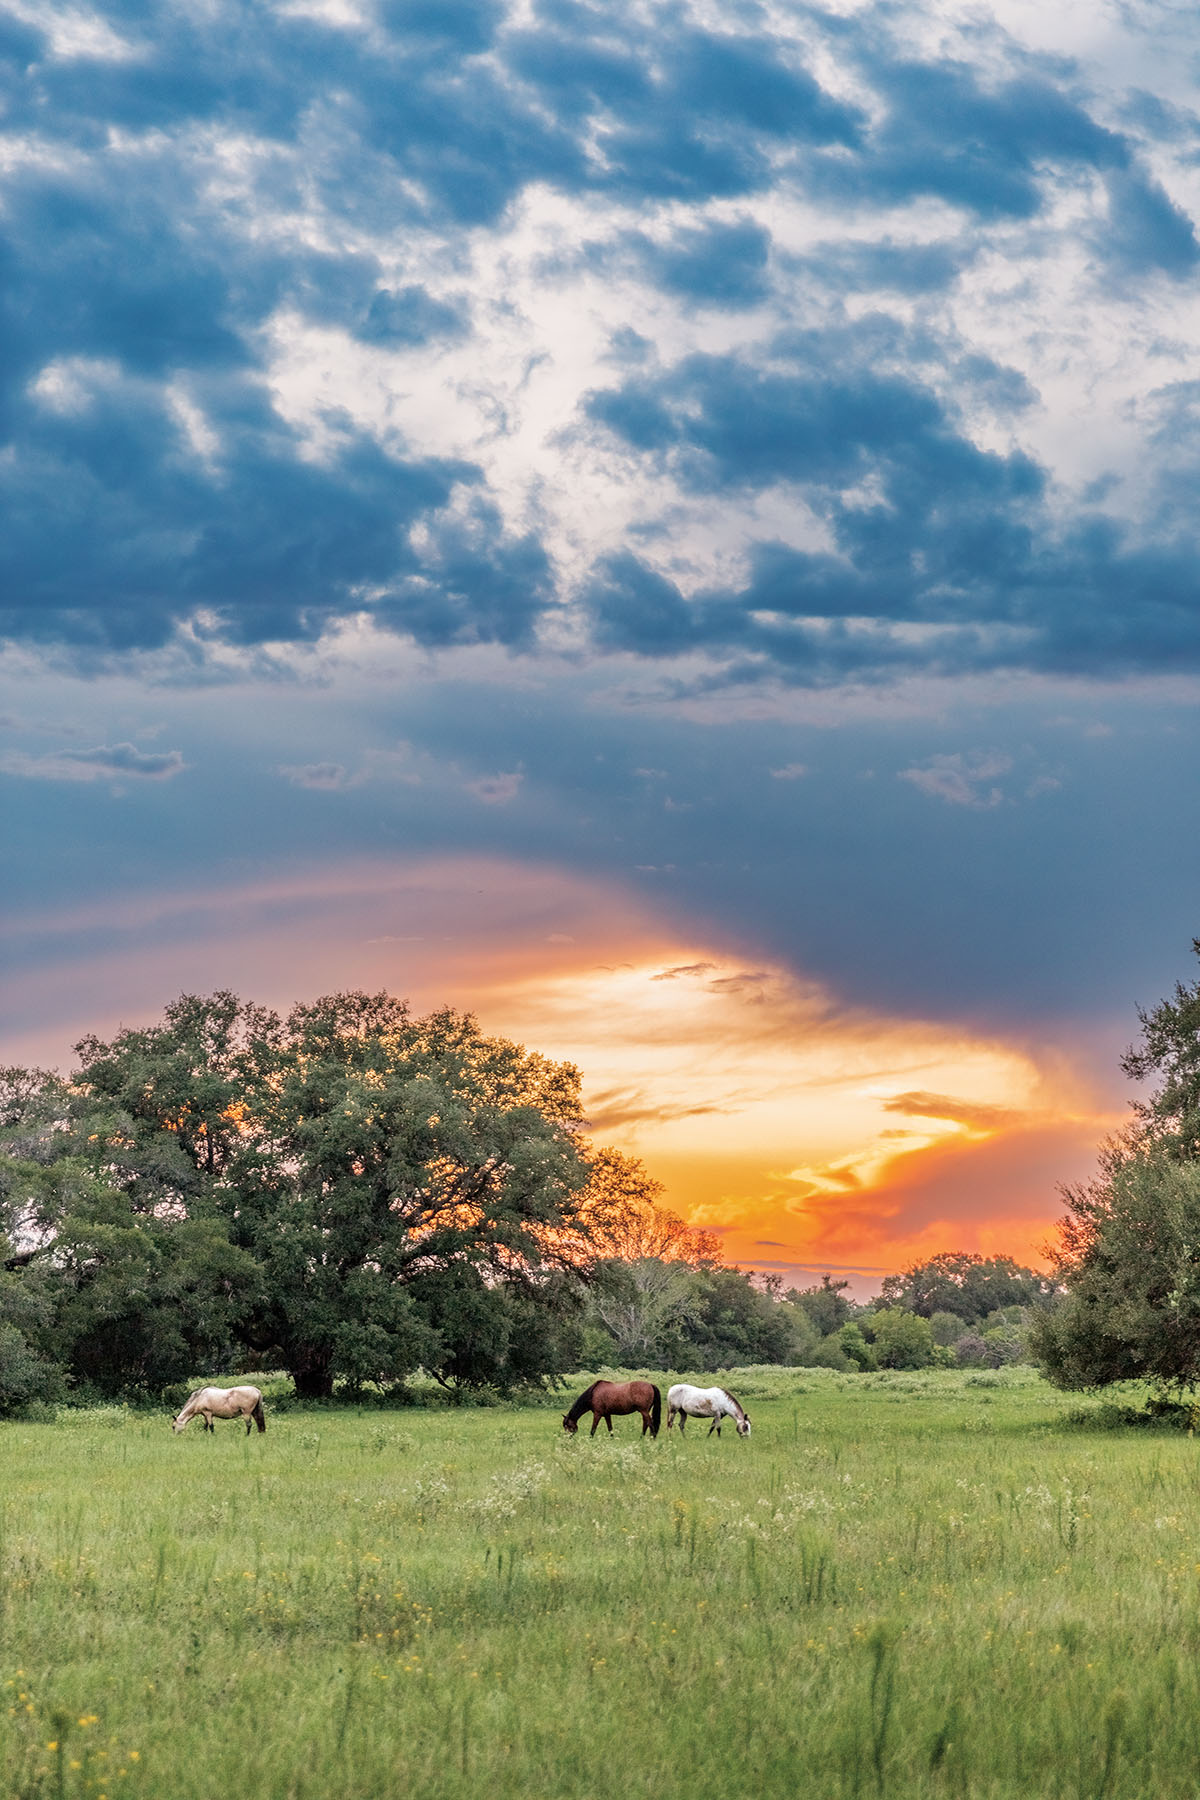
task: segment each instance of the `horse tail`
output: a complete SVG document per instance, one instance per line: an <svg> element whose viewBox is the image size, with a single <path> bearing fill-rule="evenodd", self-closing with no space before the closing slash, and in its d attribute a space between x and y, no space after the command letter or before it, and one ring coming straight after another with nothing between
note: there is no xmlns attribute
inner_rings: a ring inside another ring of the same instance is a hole
<svg viewBox="0 0 1200 1800"><path fill-rule="evenodd" d="M264 1433L267 1428L261 1395L256 1402L252 1412L252 1417L256 1423L259 1433Z"/></svg>
<svg viewBox="0 0 1200 1800"><path fill-rule="evenodd" d="M651 1411L651 1437L657 1437L660 1428L662 1403L661 1392L657 1385L652 1385L652 1392L653 1396Z"/></svg>

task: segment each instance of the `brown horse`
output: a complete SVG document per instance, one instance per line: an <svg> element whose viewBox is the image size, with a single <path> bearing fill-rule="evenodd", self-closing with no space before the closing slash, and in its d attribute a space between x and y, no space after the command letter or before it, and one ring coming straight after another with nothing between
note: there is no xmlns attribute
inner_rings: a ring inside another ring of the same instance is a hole
<svg viewBox="0 0 1200 1800"><path fill-rule="evenodd" d="M643 1424L643 1437L648 1431L653 1438L658 1435L661 1417L661 1394L659 1388L650 1382L639 1380L622 1383L598 1380L576 1399L568 1413L563 1416L563 1428L570 1433L576 1433L578 1420L590 1409L593 1415L593 1423L590 1435L594 1436L602 1418L607 1422L608 1432L612 1434L612 1415L641 1413Z"/></svg>

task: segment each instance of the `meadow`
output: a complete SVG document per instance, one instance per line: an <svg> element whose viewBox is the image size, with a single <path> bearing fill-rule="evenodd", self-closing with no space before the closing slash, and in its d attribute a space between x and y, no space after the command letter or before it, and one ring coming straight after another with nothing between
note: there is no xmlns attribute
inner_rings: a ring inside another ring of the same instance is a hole
<svg viewBox="0 0 1200 1800"><path fill-rule="evenodd" d="M1200 1444L1177 1430L1113 1429L1102 1407L1055 1393L1028 1370L849 1377L822 1371L758 1369L726 1378L753 1415L753 1437L705 1438L702 1423L643 1442L636 1419L617 1420L615 1436L566 1438L555 1408L278 1411L261 1438L230 1424L173 1438L167 1420L113 1408L0 1426L0 1778L5 1796L102 1800L380 1800L389 1795L590 1800L872 1796L1069 1797L1074 1800L1193 1796L1200 1785Z"/></svg>

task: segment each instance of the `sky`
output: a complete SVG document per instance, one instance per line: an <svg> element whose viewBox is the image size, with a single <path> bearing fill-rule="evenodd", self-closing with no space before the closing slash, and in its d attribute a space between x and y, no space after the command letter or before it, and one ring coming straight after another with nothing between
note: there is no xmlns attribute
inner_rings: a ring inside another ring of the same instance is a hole
<svg viewBox="0 0 1200 1800"><path fill-rule="evenodd" d="M179 992L234 991L277 1007L348 986L474 1010L483 1026L580 1065L594 1135L642 1158L681 1215L720 1234L730 1260L804 1284L831 1269L859 1290L941 1249L1041 1259L1067 1183L1084 1179L1130 1097L1118 1063L1138 1016L1191 971L1200 918L1198 475L1200 471L1200 13L1176 0L834 0L823 6L737 0L114 0L103 7L0 0L0 814L5 842L3 1060L68 1068L82 1033L151 1022Z"/></svg>

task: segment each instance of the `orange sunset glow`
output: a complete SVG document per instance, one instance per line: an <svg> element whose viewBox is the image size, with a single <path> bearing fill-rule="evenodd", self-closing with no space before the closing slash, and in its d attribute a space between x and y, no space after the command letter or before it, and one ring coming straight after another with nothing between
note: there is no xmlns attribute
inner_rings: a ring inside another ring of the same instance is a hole
<svg viewBox="0 0 1200 1800"><path fill-rule="evenodd" d="M832 989L674 929L668 916L613 883L601 886L566 872L499 859L447 858L407 863L369 862L119 911L86 910L90 926L108 931L112 947L100 963L62 962L54 1043L43 1033L25 1045L27 1055L55 1061L84 1029L149 1020L182 988L206 992L220 985L276 1006L344 987L388 988L423 1010L445 1003L476 1012L484 1027L580 1067L593 1135L641 1158L664 1188L664 1202L693 1224L718 1231L729 1260L802 1281L827 1268L843 1271L864 1294L881 1275L944 1249L963 1249L1039 1262L1059 1209L1057 1185L1090 1171L1098 1141L1116 1124L1068 1058L932 1021L896 1017L845 1003ZM130 996L118 1022L88 1013L86 995L101 982ZM65 938L80 927L83 910L38 923L42 933Z"/></svg>

